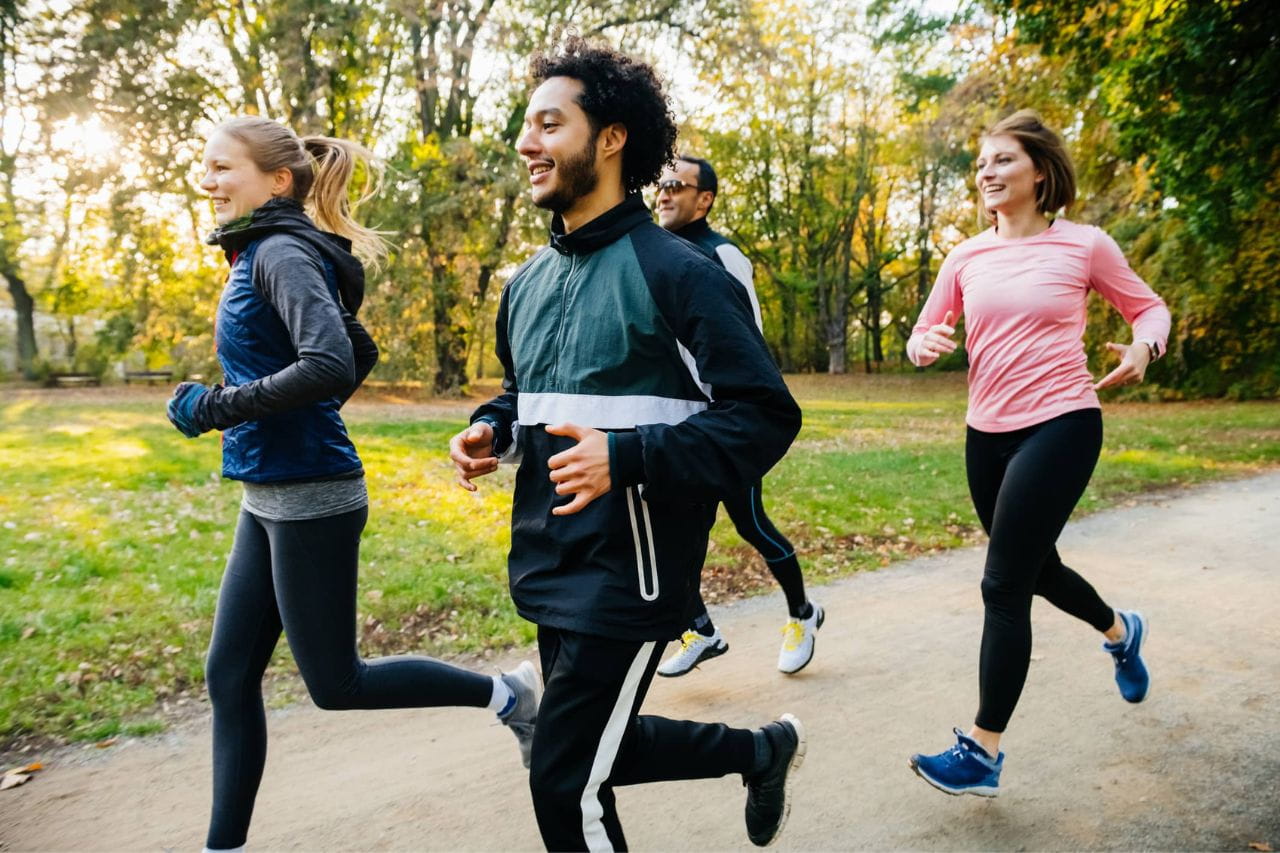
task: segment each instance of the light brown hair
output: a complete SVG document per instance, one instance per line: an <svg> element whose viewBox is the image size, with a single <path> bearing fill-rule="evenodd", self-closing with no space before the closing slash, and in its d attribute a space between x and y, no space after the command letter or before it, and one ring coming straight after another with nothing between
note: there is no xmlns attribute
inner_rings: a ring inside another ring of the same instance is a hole
<svg viewBox="0 0 1280 853"><path fill-rule="evenodd" d="M214 131L224 133L244 144L257 168L264 173L288 168L292 175L291 197L302 204L318 227L351 240L354 254L363 262L375 266L385 258L388 248L381 232L361 225L353 218L356 209L375 195L380 187L383 168L378 158L362 146L346 140L323 136L299 137L289 128L275 121L259 116L244 116L222 123ZM350 195L350 184L357 164L365 166L364 186L353 201Z"/></svg>
<svg viewBox="0 0 1280 853"><path fill-rule="evenodd" d="M1069 207L1076 197L1076 183L1074 167L1061 137L1046 125L1034 110L1022 109L996 122L984 132L983 137L1006 136L1016 139L1022 147L1043 179L1037 184L1036 197L1037 210L1043 214L1051 214L1061 209ZM987 209L980 196L978 204L980 221L984 224L996 222L996 213Z"/></svg>

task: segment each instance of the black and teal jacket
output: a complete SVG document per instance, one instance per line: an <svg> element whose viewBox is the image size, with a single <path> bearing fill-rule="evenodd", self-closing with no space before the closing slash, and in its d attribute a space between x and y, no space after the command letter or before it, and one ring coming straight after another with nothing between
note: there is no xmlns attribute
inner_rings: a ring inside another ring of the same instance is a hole
<svg viewBox="0 0 1280 853"><path fill-rule="evenodd" d="M691 245L654 224L641 198L637 194L569 235L555 219L549 245L518 270L503 290L497 320L497 351L504 368L504 393L476 410L471 421L486 420L495 428L495 453L520 459L515 488L509 568L511 594L520 614L536 624L621 639L664 640L678 636L687 623L718 501L757 482L785 453L800 428L800 411L773 363L752 318L745 293L724 270ZM573 439L546 434L544 426L568 422L609 432L612 490L573 516L553 516L551 509L572 499L555 494L546 460L572 445Z"/></svg>

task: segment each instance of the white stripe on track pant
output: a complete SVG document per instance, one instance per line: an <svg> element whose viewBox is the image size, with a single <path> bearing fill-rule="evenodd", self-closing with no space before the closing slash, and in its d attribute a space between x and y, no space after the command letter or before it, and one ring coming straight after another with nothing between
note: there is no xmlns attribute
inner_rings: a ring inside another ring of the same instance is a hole
<svg viewBox="0 0 1280 853"><path fill-rule="evenodd" d="M637 715L666 643L616 640L541 626L538 635L545 687L533 743L530 787L541 835L548 850L624 850L627 846L615 807L614 786L677 779L710 778L750 771L754 758L754 740L751 730Z"/></svg>

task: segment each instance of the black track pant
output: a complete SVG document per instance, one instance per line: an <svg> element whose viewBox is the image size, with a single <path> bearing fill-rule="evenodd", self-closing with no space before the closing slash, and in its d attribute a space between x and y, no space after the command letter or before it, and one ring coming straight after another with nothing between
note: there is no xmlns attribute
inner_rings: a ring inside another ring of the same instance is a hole
<svg viewBox="0 0 1280 853"><path fill-rule="evenodd" d="M534 736L529 784L542 840L551 851L624 850L626 844L615 806L614 787L656 781L720 777L731 773L751 773L755 757L753 733L749 730L637 715L666 643L614 640L539 626L538 639L545 687Z"/></svg>
<svg viewBox="0 0 1280 853"><path fill-rule="evenodd" d="M493 679L425 657L402 656L363 661L357 653L355 635L358 546L367 517L367 507L341 515L306 521L275 522L260 519L242 510L221 588L206 667L206 679L213 710L213 806L207 845L211 849L234 848L244 844L265 760L267 732L260 681L283 629L312 699L324 709L367 709L445 706L487 706L493 690Z"/></svg>
<svg viewBox="0 0 1280 853"><path fill-rule="evenodd" d="M971 496L981 522L990 539L981 587L985 610L979 669L980 703L975 725L994 732L1004 732L1021 693L1029 667L1032 639L1030 612L1033 595L1040 595L1056 607L1104 632L1112 626L1115 614L1087 581L1060 561L1055 542L1086 487L1099 455L1102 439L1101 412L1097 409L1085 409L1060 416L1037 425L1007 433L987 433L968 428L966 446L966 467Z"/></svg>
<svg viewBox="0 0 1280 853"><path fill-rule="evenodd" d="M801 569L794 546L776 527L766 514L762 500L762 483L757 483L751 488L723 501L724 508L740 536L761 554L769 569L783 590L790 615L794 617L800 616L806 603L806 596ZM700 628L707 625L706 633L710 633L710 620L699 590L694 605L694 625Z"/></svg>

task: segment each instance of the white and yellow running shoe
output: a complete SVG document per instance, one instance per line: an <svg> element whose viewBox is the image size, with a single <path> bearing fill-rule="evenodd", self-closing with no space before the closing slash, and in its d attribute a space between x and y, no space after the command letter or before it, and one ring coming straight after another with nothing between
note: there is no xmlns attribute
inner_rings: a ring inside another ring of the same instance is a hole
<svg viewBox="0 0 1280 853"><path fill-rule="evenodd" d="M679 650L660 665L656 671L659 676L670 677L677 677L688 673L702 662L723 654L728 651L728 645L717 628L710 637L693 630L688 630L683 633Z"/></svg>
<svg viewBox="0 0 1280 853"><path fill-rule="evenodd" d="M812 660L816 643L816 633L823 623L825 615L823 608L818 604L810 602L812 609L810 616L805 619L790 619L782 629L783 641L778 660L778 668L782 673L793 674L800 671Z"/></svg>

